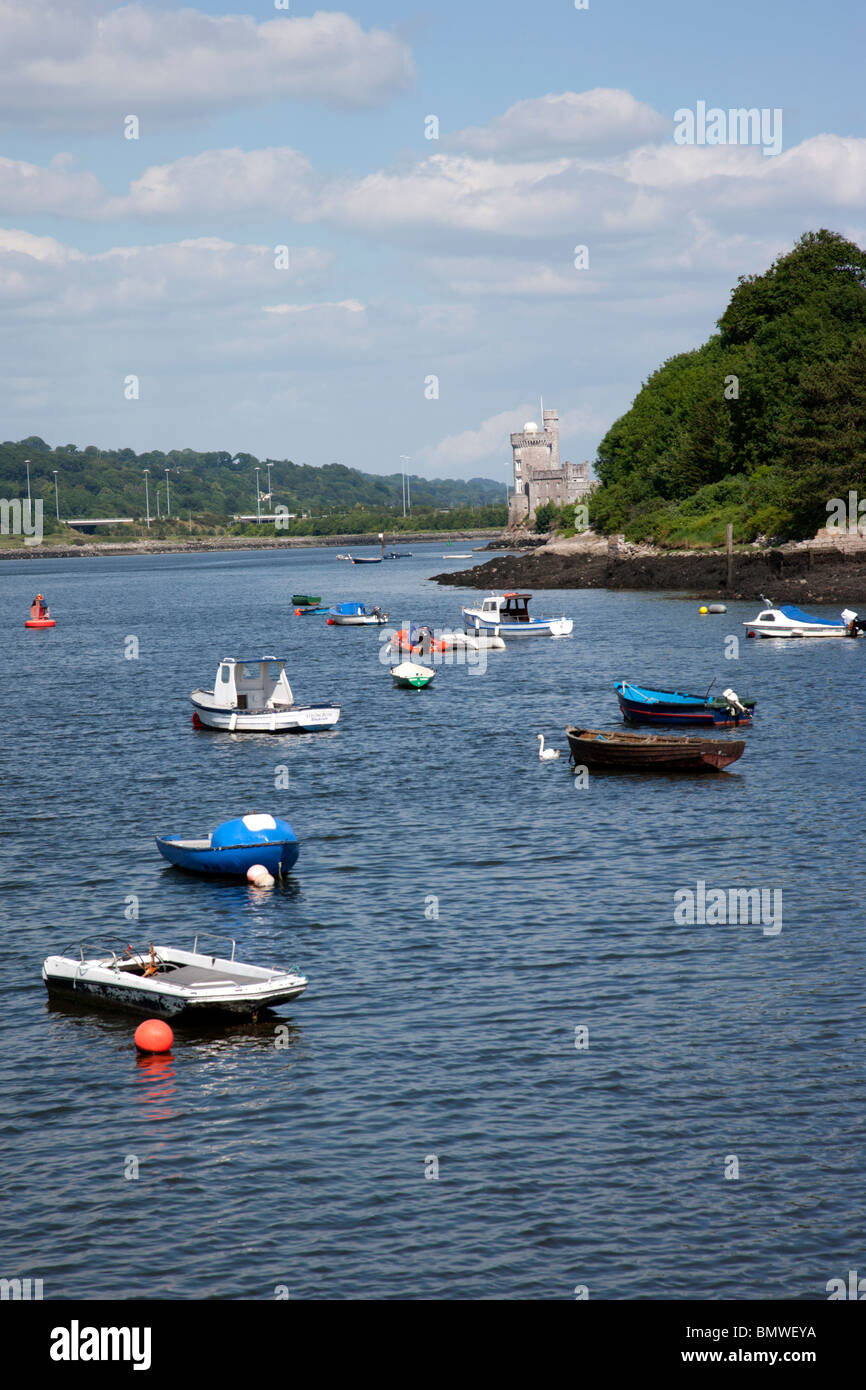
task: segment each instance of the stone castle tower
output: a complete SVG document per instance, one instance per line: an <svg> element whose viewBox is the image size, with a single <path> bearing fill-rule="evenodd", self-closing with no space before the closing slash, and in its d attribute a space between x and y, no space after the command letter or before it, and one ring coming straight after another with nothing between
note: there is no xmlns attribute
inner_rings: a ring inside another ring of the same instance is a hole
<svg viewBox="0 0 866 1390"><path fill-rule="evenodd" d="M537 508L549 502L558 507L582 500L590 492L589 466L587 462L576 464L567 461L560 465L558 411L543 409L541 427L534 421L527 422L522 431L512 433L510 439L513 455L514 491L509 503L508 526L524 524L533 519Z"/></svg>

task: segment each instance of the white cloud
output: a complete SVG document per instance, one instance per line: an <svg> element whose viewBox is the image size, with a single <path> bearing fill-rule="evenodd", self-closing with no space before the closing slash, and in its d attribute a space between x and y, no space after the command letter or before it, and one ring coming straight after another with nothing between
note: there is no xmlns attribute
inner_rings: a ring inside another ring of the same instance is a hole
<svg viewBox="0 0 866 1390"><path fill-rule="evenodd" d="M447 137L447 144L476 155L509 158L547 157L563 153L589 155L631 149L636 145L664 138L672 129L672 122L625 90L599 88L580 93L569 92L522 100L484 126L467 128Z"/></svg>
<svg viewBox="0 0 866 1390"><path fill-rule="evenodd" d="M274 98L312 101L347 109L375 106L407 86L413 75L411 55L405 41L380 29L366 31L346 13L318 11L311 16L279 16L260 22L248 15L215 16L192 8L159 9L135 3L116 7L98 0L81 0L73 7L64 0L2 0L0 7L0 117L18 123L24 118L45 126L105 128L106 122L116 123L120 138L122 115L131 113L162 123L255 104Z"/></svg>

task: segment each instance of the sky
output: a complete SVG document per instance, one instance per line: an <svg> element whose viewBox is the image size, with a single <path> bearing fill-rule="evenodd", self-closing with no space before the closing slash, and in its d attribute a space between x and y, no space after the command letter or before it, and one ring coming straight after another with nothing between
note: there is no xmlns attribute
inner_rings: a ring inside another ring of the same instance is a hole
<svg viewBox="0 0 866 1390"><path fill-rule="evenodd" d="M862 100L866 18L849 0L659 3L607 0L427 0L379 0L331 9L285 0L117 5L107 0L0 0L0 435L103 448L227 450L318 465L335 461L378 474L407 469L425 477L510 478L508 435L547 407L560 410L563 458L592 460L600 439L663 360L705 342L740 275L761 272L805 231L824 226L866 244L866 106ZM762 110L778 135L775 154L743 139L726 113L736 107ZM726 116L704 143L685 143L683 111L695 113L693 141L700 136L699 104Z"/></svg>

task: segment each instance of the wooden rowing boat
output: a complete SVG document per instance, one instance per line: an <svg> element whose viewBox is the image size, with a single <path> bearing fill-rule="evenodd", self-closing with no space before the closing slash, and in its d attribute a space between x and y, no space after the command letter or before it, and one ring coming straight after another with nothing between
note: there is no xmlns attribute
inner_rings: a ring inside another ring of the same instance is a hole
<svg viewBox="0 0 866 1390"><path fill-rule="evenodd" d="M576 763L591 767L668 772L673 771L703 772L721 770L741 757L745 749L745 741L726 739L708 739L688 736L644 735L568 726L566 730L571 755Z"/></svg>

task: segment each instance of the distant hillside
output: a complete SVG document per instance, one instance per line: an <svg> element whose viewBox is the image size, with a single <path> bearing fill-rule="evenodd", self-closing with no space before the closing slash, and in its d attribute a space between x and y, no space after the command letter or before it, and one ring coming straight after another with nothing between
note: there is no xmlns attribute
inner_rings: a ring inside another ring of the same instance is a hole
<svg viewBox="0 0 866 1390"><path fill-rule="evenodd" d="M602 531L624 531L632 541L652 537L659 544L711 545L723 543L726 521L734 522L735 539L747 543L760 534L781 539L807 537L827 522L827 500L855 491L866 498L866 251L830 231L807 233L762 275L741 277L718 324L719 330L700 349L672 357L647 380L627 413L616 421L600 444L595 468L601 484L590 500L590 524Z"/></svg>
<svg viewBox="0 0 866 1390"><path fill-rule="evenodd" d="M232 455L222 451L201 453L188 449L136 454L132 449L102 450L70 444L53 448L36 436L0 445L0 495L9 498L26 496L26 460L30 459L31 495L44 498L46 524L54 515L54 469L58 472L61 518L142 517L145 511L144 469L149 467L150 510L156 517L156 492L159 485L161 511L165 512L166 474L168 468L172 515L186 517L188 513L219 518L256 512L255 469L258 465L260 492L267 493L269 463L274 504L285 504L291 512L322 516L361 508L402 513L402 475L372 475L338 464L315 467L284 460L259 460L249 454ZM475 507L504 502L504 484L481 478L469 480L432 480L410 477L412 511Z"/></svg>

